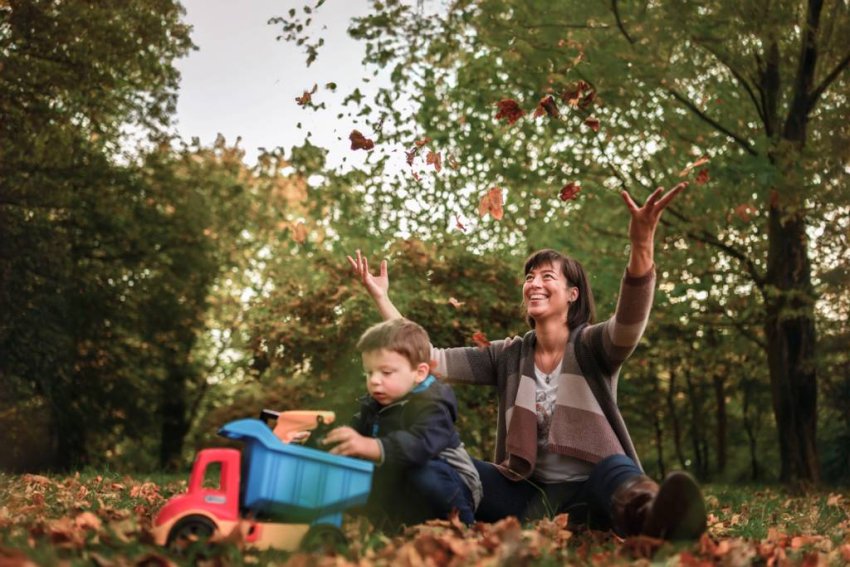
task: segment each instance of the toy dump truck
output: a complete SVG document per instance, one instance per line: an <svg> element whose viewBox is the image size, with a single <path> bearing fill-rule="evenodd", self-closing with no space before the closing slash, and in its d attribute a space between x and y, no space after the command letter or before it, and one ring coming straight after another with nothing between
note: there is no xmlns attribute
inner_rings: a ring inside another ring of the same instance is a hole
<svg viewBox="0 0 850 567"><path fill-rule="evenodd" d="M154 537L158 544L168 546L209 538L214 535L239 537L247 545L261 549L270 548L285 550L305 549L310 550L341 546L347 543L341 529L343 511L366 503L369 495L374 464L363 460L337 455L299 443L314 429L333 422L333 412L309 411L274 412L264 409L260 419L243 419L228 423L219 430L219 435L242 442L242 451L226 447L200 450L192 469L187 493L173 497L160 510L154 522ZM218 467L218 486L210 489L208 474ZM273 432L266 422L273 418L278 420Z"/></svg>

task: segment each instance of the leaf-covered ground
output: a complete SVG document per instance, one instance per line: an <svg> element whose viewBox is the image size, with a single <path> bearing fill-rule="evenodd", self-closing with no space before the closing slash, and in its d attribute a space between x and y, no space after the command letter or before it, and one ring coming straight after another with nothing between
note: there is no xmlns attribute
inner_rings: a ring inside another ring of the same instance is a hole
<svg viewBox="0 0 850 567"><path fill-rule="evenodd" d="M240 541L222 541L204 546L195 545L176 554L153 545L149 527L157 511L168 497L185 489L185 481L167 477L143 480L111 475L76 475L65 477L0 475L0 567L39 565L96 565L100 566L201 564L206 565L390 565L394 566L445 565L721 565L850 565L850 491L814 492L796 497L779 488L706 486L710 531L700 542L676 546L646 537L620 539L609 533L567 530L565 516L524 526L511 519L502 522L466 527L457 522L441 521L415 527L392 537L373 531L365 521L350 517L344 526L351 543L345 553L334 555L255 551L245 548Z"/></svg>

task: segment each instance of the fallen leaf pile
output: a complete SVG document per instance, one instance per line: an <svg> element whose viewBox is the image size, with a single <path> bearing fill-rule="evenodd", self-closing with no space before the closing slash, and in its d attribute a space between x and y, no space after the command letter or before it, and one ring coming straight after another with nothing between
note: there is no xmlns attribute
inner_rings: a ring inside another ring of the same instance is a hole
<svg viewBox="0 0 850 567"><path fill-rule="evenodd" d="M171 495L185 490L186 481L173 481L162 485L129 477L50 477L38 475L0 476L0 566L28 567L45 564L83 564L111 567L143 565L165 566L196 563L205 565L376 566L440 567L444 566L553 565L628 565L731 566L762 565L767 567L847 565L850 561L850 493L846 491L788 497L781 489L725 488L706 487L709 522L708 532L697 542L675 544L644 536L620 538L610 532L570 525L567 514L523 525L512 517L495 523L462 524L456 517L409 527L393 535L374 530L363 517L346 516L343 529L350 543L344 552L313 553L252 550L232 534L218 534L203 547L193 559L152 543L150 528L157 511ZM748 533L760 533L758 537L743 537ZM482 333L476 342L487 341Z"/></svg>

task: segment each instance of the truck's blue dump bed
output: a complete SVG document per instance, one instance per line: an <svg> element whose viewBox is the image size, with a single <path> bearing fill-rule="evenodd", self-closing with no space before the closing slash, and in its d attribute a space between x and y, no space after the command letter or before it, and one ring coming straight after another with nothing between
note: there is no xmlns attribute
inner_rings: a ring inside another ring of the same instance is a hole
<svg viewBox="0 0 850 567"><path fill-rule="evenodd" d="M262 421L254 419L244 419L228 423L219 430L219 435L244 442L243 457L242 508L253 512L270 515L291 522L302 521L306 522L365 503L369 495L374 464L366 461L335 455L322 451L280 441Z"/></svg>

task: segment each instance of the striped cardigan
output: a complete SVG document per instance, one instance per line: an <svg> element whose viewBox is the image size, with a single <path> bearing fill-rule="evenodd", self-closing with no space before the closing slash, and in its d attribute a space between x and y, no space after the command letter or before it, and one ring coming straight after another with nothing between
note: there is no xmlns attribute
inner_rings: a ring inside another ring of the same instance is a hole
<svg viewBox="0 0 850 567"><path fill-rule="evenodd" d="M616 390L620 367L639 342L646 325L654 294L655 267L646 274L637 278L626 272L622 280L616 313L606 321L585 327L581 333L571 332L565 351L557 388L556 404L549 433L548 450L595 463L612 454L627 454L640 464L616 403ZM529 478L534 470L537 451L537 423L535 406L534 351L536 339L534 330L523 336L494 341L486 348L465 347L444 349L432 348L431 358L436 365L432 372L449 382L494 386L498 393L497 433L494 462L503 466L501 471L511 478ZM586 361L591 357L604 383L601 388L611 395L600 395L600 387L582 371L588 364L579 365L577 356ZM578 349L573 345L576 334L580 336Z"/></svg>

